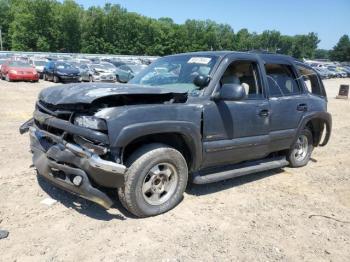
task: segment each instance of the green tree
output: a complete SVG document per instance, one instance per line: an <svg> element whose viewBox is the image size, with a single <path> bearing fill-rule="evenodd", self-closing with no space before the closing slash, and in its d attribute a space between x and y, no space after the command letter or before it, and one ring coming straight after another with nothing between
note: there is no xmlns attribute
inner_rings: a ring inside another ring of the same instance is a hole
<svg viewBox="0 0 350 262"><path fill-rule="evenodd" d="M9 27L9 33L11 37L11 46L13 50L31 51L35 51L39 50L37 44L40 43L41 46L46 46L51 51L57 51L57 40L59 37L56 17L56 9L58 5L58 2L50 0L12 0L10 11L13 18ZM38 40L40 36L41 40L39 41ZM45 43L42 41L48 41Z"/></svg>
<svg viewBox="0 0 350 262"><path fill-rule="evenodd" d="M10 5L10 1L8 0L0 0L0 28L2 32L3 49L6 50L10 49L10 44L8 32L9 28L9 24L11 20Z"/></svg>
<svg viewBox="0 0 350 262"><path fill-rule="evenodd" d="M348 35L343 35L339 40L335 47L333 49L330 54L331 59L334 60L342 62L345 61L349 62L350 60L350 40Z"/></svg>
<svg viewBox="0 0 350 262"><path fill-rule="evenodd" d="M259 42L259 44L262 49L272 52L276 52L278 49L280 45L281 39L281 33L275 30L269 31L271 30L265 30L259 37L260 44Z"/></svg>
<svg viewBox="0 0 350 262"><path fill-rule="evenodd" d="M286 36L275 30L267 30L260 34L243 29L239 30L236 34L231 26L226 24L220 24L210 20L205 21L189 19L183 24L177 24L170 18L153 19L134 13L129 12L119 5L107 4L103 7L93 6L87 9L80 6L73 0L0 0L0 24L4 33L5 47L13 50L32 51L52 51L138 55L166 55L180 52L214 50L248 50L259 49L291 55L300 58L314 58L319 40L315 33L310 33L306 35ZM340 47L333 52L334 56L338 56L339 50L344 50Z"/></svg>
<svg viewBox="0 0 350 262"><path fill-rule="evenodd" d="M321 49L316 49L315 51L314 58L319 59L329 59L330 57L330 52L329 50Z"/></svg>
<svg viewBox="0 0 350 262"><path fill-rule="evenodd" d="M81 47L81 18L83 9L72 0L66 0L57 8L58 12L57 16L59 35L58 46L60 50L64 50L67 52L79 52Z"/></svg>

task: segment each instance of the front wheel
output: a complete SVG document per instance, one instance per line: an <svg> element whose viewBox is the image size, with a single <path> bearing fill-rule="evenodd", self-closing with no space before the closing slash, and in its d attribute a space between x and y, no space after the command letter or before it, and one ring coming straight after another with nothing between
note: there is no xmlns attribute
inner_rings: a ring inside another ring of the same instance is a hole
<svg viewBox="0 0 350 262"><path fill-rule="evenodd" d="M53 77L53 82L55 83L59 83L59 78L56 76Z"/></svg>
<svg viewBox="0 0 350 262"><path fill-rule="evenodd" d="M303 129L299 134L297 139L292 147L289 151L287 157L291 167L301 167L306 165L309 161L314 147L313 146L313 139L312 132L308 129Z"/></svg>
<svg viewBox="0 0 350 262"><path fill-rule="evenodd" d="M11 82L11 80L9 74L8 75L7 73L5 77L6 81Z"/></svg>
<svg viewBox="0 0 350 262"><path fill-rule="evenodd" d="M168 211L176 206L181 200L187 184L188 176L188 170L186 161L180 152L175 149L163 144L151 144L142 147L129 157L130 165L126 174L124 187L118 189L118 196L123 206L131 213L138 217L146 217L158 215Z"/></svg>

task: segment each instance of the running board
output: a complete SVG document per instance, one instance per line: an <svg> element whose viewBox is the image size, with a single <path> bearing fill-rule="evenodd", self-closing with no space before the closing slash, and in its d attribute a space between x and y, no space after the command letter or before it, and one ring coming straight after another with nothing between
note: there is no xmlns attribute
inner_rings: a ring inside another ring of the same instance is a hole
<svg viewBox="0 0 350 262"><path fill-rule="evenodd" d="M212 168L200 171L193 174L193 178L192 182L196 184L204 184L216 182L227 179L233 178L250 174L284 167L290 164L285 157L274 157L276 158L271 158L254 161L246 162L234 165L217 168Z"/></svg>

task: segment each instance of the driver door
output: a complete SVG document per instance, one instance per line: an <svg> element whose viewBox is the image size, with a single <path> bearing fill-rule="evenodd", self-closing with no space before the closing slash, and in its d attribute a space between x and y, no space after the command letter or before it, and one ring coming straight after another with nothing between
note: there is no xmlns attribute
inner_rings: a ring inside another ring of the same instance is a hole
<svg viewBox="0 0 350 262"><path fill-rule="evenodd" d="M269 102L266 98L262 79L261 66L258 61L249 59L231 61L224 70L219 85L228 84L240 84L246 89L246 96L243 100L235 101L226 101L221 99L216 101L212 101L205 106L204 113L203 135L204 159L204 167L226 164L233 164L248 160L258 159L266 156L269 152L269 135L270 107Z"/></svg>

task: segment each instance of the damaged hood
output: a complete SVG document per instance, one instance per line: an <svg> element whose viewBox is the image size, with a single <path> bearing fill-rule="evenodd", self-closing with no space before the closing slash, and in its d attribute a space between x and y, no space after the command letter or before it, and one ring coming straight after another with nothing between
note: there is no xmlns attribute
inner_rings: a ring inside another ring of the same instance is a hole
<svg viewBox="0 0 350 262"><path fill-rule="evenodd" d="M185 95L188 92L181 92L177 89L167 88L150 87L137 85L127 84L99 83L86 83L84 84L75 84L61 85L47 88L41 91L39 95L39 100L43 101L47 103L55 105L68 104L77 104L75 103L90 104L95 100L104 97L122 95L134 95L143 94L147 95L168 94L181 94Z"/></svg>

